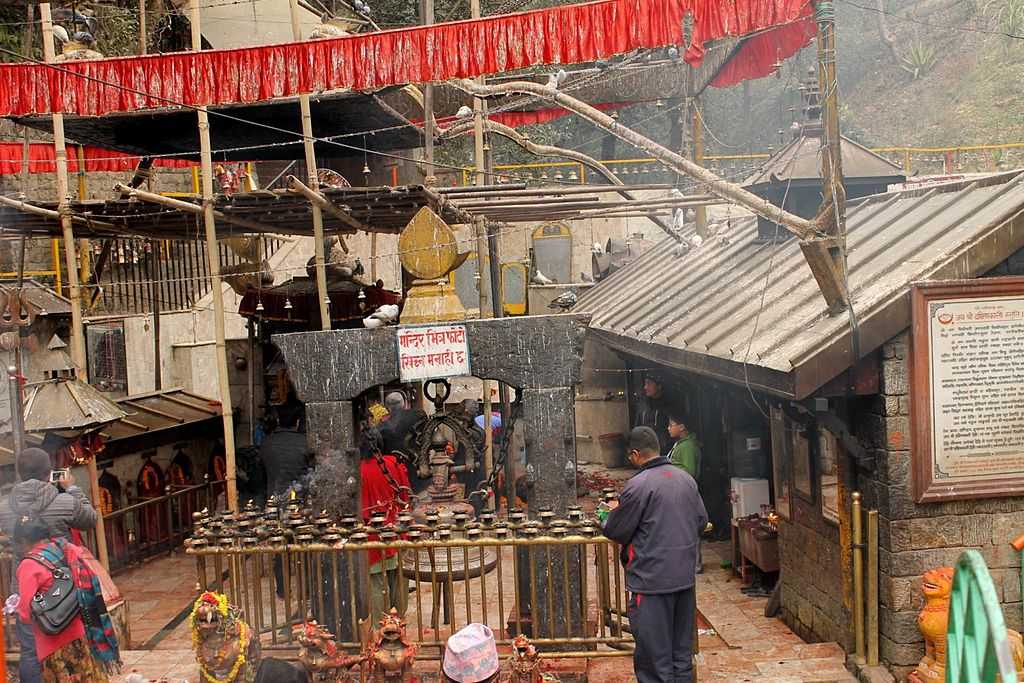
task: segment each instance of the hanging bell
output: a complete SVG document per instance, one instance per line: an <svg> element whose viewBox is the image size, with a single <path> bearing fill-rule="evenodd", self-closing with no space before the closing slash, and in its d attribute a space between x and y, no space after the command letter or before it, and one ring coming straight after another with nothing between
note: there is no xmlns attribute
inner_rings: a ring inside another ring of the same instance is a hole
<svg viewBox="0 0 1024 683"><path fill-rule="evenodd" d="M543 170L540 175L538 179L545 180L549 179L549 177L546 170Z"/></svg>
<svg viewBox="0 0 1024 683"><path fill-rule="evenodd" d="M568 179L575 182L579 180L578 173L574 170L572 170L569 175Z"/></svg>
<svg viewBox="0 0 1024 683"><path fill-rule="evenodd" d="M290 311L294 308L290 300L290 298L286 298L286 303L285 301L284 309Z"/></svg>
<svg viewBox="0 0 1024 683"><path fill-rule="evenodd" d="M259 299L257 304L255 308L255 312L258 313L263 313L265 309L261 299Z"/></svg>
<svg viewBox="0 0 1024 683"><path fill-rule="evenodd" d="M561 170L557 170L554 176L554 179L560 181L564 179L564 175L562 174Z"/></svg>
<svg viewBox="0 0 1024 683"><path fill-rule="evenodd" d="M361 172L365 175L363 176L368 176L371 172L371 170L369 166L368 167L368 163L364 162L364 166Z"/></svg>

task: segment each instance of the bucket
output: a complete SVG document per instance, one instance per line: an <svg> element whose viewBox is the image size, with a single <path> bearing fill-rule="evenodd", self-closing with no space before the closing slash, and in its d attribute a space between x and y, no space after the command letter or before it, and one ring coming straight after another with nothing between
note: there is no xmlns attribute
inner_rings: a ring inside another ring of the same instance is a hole
<svg viewBox="0 0 1024 683"><path fill-rule="evenodd" d="M623 434L619 433L609 433L598 436L602 464L608 468L618 468L625 467L626 463L625 452L625 438Z"/></svg>

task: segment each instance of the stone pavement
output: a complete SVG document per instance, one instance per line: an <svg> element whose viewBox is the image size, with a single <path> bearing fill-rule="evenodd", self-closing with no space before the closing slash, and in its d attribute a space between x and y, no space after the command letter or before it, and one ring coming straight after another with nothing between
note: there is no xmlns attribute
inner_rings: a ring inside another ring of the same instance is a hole
<svg viewBox="0 0 1024 683"><path fill-rule="evenodd" d="M752 598L741 594L739 580L731 578L728 570L720 568L721 556L728 554L728 544L705 544L706 571L698 580L698 606L702 616L697 675L699 681L728 681L732 683L851 683L856 679L844 668L845 654L835 643L806 644L779 620L763 617L765 598ZM133 647L147 646L148 650L129 650L124 653L125 672L117 683L124 681L134 672L148 681L198 682L196 666L191 652L187 624L173 621L189 608L195 593L194 563L183 554L150 562L115 579L131 603ZM635 680L630 657L593 659L588 669L588 680L606 683L617 683Z"/></svg>
<svg viewBox="0 0 1024 683"><path fill-rule="evenodd" d="M724 647L704 647L705 637L701 637L702 652L697 656L697 680L702 681L727 681L734 683L853 683L857 680L845 667L846 654L836 643L807 644L779 620L763 616L767 598L749 597L741 593L739 579L730 577L730 571L720 568L721 557L729 554L729 543L707 543L704 548L705 573L699 576L697 585L698 609L724 643ZM589 668L589 680L605 683L623 683L634 680L630 660L593 660Z"/></svg>

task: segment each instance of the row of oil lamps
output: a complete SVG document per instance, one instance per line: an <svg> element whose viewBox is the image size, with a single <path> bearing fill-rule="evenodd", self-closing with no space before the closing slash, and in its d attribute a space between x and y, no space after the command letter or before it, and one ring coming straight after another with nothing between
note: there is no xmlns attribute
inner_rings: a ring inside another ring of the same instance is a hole
<svg viewBox="0 0 1024 683"><path fill-rule="evenodd" d="M601 533L596 517L588 515L578 506L569 506L565 518L558 518L550 508L540 508L536 519L530 520L525 511L514 507L504 519L491 512L483 512L477 520L467 513L457 512L448 518L429 511L421 520L406 512L399 514L395 524L388 524L383 513L373 515L368 523L352 515L335 520L326 510L317 514L295 498L282 505L272 497L261 511L251 500L240 512L211 513L207 510L193 513L193 536L186 542L189 548L196 550L218 547L222 548L291 545L357 543L371 540L371 535L385 543L402 537L410 541L425 540L447 541L456 538L478 539L488 537L500 540L511 538L564 537L571 533L593 538ZM603 493L608 498L614 495L610 490Z"/></svg>

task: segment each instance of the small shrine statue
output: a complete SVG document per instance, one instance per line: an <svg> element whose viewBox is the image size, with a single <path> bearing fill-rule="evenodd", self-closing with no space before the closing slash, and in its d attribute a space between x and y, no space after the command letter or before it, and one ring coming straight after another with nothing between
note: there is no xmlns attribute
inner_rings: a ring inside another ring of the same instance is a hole
<svg viewBox="0 0 1024 683"><path fill-rule="evenodd" d="M351 669L365 661L365 657L358 655L349 655L338 648L334 635L325 628L313 621L294 626L294 632L300 647L298 660L310 675L313 683L344 683L357 680L352 674Z"/></svg>
<svg viewBox="0 0 1024 683"><path fill-rule="evenodd" d="M915 670L907 679L913 683L942 683L945 679L946 657L946 638L948 627L949 604L953 581L954 571L953 567L940 567L924 573L922 591L925 600L924 605L918 616L918 627L924 637L925 645L925 655Z"/></svg>
<svg viewBox="0 0 1024 683"><path fill-rule="evenodd" d="M908 683L943 683L946 677L947 643L950 598L953 584L954 572L953 567L940 567L924 573L922 587L925 603L918 617L918 626L925 640L925 654L918 666L908 677ZM1018 673L1024 672L1024 642L1020 633L1007 628L1007 636L1015 667Z"/></svg>
<svg viewBox="0 0 1024 683"><path fill-rule="evenodd" d="M252 683L259 665L260 653L259 638L246 623L239 618L238 610L230 606L224 594L206 591L194 603L190 619L190 624L193 648L199 668L201 683Z"/></svg>
<svg viewBox="0 0 1024 683"><path fill-rule="evenodd" d="M406 625L395 608L393 608L381 618L374 640L367 653L369 664L370 682L375 683L409 683L413 680L412 669L417 647L409 641L406 634Z"/></svg>
<svg viewBox="0 0 1024 683"><path fill-rule="evenodd" d="M513 640L511 655L507 662L508 683L541 683L540 659L536 649L525 636L519 635Z"/></svg>

